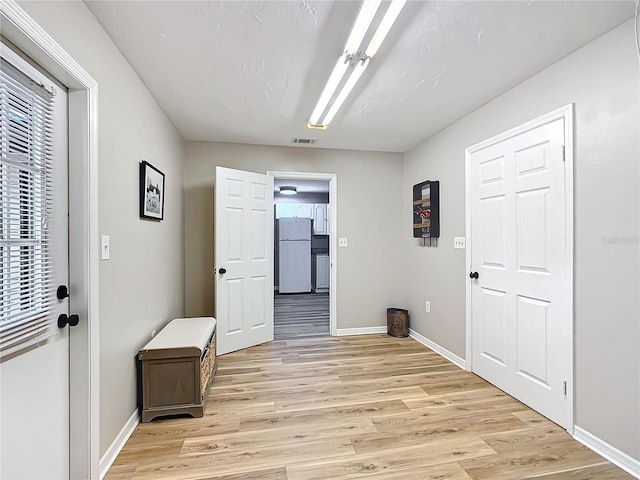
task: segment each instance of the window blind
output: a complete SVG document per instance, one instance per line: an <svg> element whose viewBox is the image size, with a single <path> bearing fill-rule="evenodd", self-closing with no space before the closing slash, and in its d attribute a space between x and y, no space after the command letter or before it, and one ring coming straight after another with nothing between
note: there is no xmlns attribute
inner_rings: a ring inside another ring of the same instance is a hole
<svg viewBox="0 0 640 480"><path fill-rule="evenodd" d="M52 269L53 265L49 249L50 243L49 226L52 210L52 121L53 94L2 58L0 72L0 256L0 358L13 354L28 347L39 344L58 332L56 321L51 310L55 300Z"/></svg>

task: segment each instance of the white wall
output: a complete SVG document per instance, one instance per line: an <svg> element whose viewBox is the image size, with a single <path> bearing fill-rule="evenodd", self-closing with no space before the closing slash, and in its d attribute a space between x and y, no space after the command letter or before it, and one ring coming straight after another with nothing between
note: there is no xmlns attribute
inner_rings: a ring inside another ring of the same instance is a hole
<svg viewBox="0 0 640 480"><path fill-rule="evenodd" d="M212 315L214 311L213 254L214 226L213 220L215 167L220 166L262 173L269 171L292 171L337 174L338 198L338 231L331 234L349 238L349 247L338 248L337 328L350 328L386 325L386 307L399 305L403 297L399 251L397 247L401 221L398 214L401 202L402 156L398 154L286 147L256 146L222 143L188 142L184 181L185 197L185 289L186 311L189 316Z"/></svg>
<svg viewBox="0 0 640 480"><path fill-rule="evenodd" d="M82 2L28 2L19 3L99 84L98 126L99 130L99 233L110 236L111 260L100 263L99 279L100 317L100 453L105 452L136 408L136 356L138 349L150 339L150 331L161 328L170 319L184 315L184 283L183 202L182 183L184 148L182 139L132 69L90 12ZM148 161L166 174L165 197L165 218L163 222L141 221L138 215L138 169L140 160Z"/></svg>
<svg viewBox="0 0 640 480"><path fill-rule="evenodd" d="M576 424L635 459L640 460L640 383L639 230L639 120L640 110L638 60L635 52L633 22L629 21L572 54L435 135L404 155L403 205L411 205L411 185L427 179L441 180L441 239L437 249L420 248L412 238L410 208L403 209L403 245L408 307L413 313L413 326L417 331L460 357L465 357L465 286L468 279L464 251L452 249L453 237L465 235L465 148L569 103L575 103L575 299L575 338ZM424 300L432 300L432 315L424 314Z"/></svg>

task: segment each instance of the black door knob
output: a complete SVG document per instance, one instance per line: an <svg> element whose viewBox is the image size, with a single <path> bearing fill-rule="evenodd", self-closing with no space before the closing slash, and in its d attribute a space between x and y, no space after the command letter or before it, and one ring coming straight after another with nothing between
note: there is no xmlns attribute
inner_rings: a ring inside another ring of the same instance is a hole
<svg viewBox="0 0 640 480"><path fill-rule="evenodd" d="M56 292L57 299L62 300L65 298L69 297L69 293L68 288L66 285L59 285Z"/></svg>
<svg viewBox="0 0 640 480"><path fill-rule="evenodd" d="M225 274L226 273L226 269L225 268L221 268L217 271L221 274Z"/></svg>
<svg viewBox="0 0 640 480"><path fill-rule="evenodd" d="M70 327L77 326L79 322L79 315L75 314L68 316L66 314L62 314L60 315L59 315L57 323L59 328L63 328L69 325Z"/></svg>
<svg viewBox="0 0 640 480"><path fill-rule="evenodd" d="M478 279L479 277L479 276L478 272L471 272L469 275L470 278L473 279Z"/></svg>

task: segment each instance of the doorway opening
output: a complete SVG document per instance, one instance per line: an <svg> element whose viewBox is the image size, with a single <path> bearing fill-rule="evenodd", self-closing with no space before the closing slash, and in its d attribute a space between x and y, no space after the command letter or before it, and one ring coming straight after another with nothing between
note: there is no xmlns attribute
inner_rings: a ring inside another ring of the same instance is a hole
<svg viewBox="0 0 640 480"><path fill-rule="evenodd" d="M304 172L267 172L274 180L274 340L308 339L336 334L336 262L337 198L336 175Z"/></svg>

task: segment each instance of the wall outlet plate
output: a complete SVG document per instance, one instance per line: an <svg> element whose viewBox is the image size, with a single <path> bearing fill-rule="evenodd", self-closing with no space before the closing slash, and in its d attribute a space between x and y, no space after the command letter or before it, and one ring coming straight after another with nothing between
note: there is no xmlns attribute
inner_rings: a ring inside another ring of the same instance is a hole
<svg viewBox="0 0 640 480"><path fill-rule="evenodd" d="M465 249L466 247L466 241L465 237L454 237L454 249Z"/></svg>
<svg viewBox="0 0 640 480"><path fill-rule="evenodd" d="M425 309L426 313L430 314L431 310L430 301L425 301Z"/></svg>
<svg viewBox="0 0 640 480"><path fill-rule="evenodd" d="M340 237L339 240L339 245L340 247L344 247L348 246L348 239L345 237Z"/></svg>
<svg viewBox="0 0 640 480"><path fill-rule="evenodd" d="M109 236L105 235L101 235L101 242L100 259L103 260L109 260L110 256L110 240Z"/></svg>

